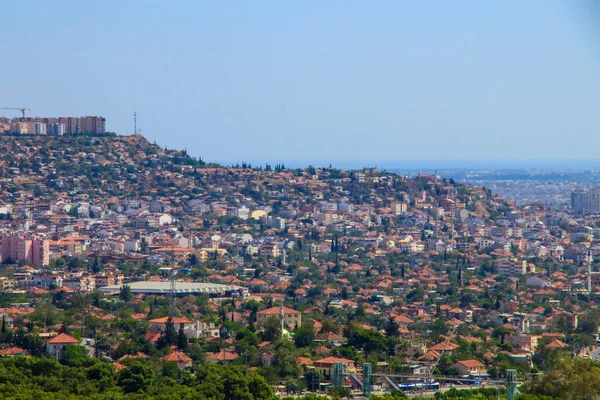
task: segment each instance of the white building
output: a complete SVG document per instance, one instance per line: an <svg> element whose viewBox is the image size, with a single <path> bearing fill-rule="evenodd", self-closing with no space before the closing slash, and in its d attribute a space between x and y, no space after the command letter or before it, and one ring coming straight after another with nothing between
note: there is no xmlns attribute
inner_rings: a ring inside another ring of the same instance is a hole
<svg viewBox="0 0 600 400"><path fill-rule="evenodd" d="M64 135L65 129L65 124L55 123L49 125L48 134L55 136L60 136Z"/></svg>
<svg viewBox="0 0 600 400"><path fill-rule="evenodd" d="M35 133L37 134L44 135L47 133L46 124L38 122L36 122L35 125Z"/></svg>

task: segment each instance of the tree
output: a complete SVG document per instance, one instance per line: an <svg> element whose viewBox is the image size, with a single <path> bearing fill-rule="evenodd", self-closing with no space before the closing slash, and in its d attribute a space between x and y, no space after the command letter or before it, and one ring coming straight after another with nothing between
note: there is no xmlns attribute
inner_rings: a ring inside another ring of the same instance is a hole
<svg viewBox="0 0 600 400"><path fill-rule="evenodd" d="M131 301L133 297L130 286L129 285L125 285L121 287L119 296L123 301L127 302Z"/></svg>
<svg viewBox="0 0 600 400"><path fill-rule="evenodd" d="M300 327L296 330L294 338L294 342L297 347L307 347L311 345L314 339L315 334L313 325L311 321L307 321L305 320Z"/></svg>
<svg viewBox="0 0 600 400"><path fill-rule="evenodd" d="M275 352L275 366L279 375L281 378L292 377L299 377L301 372L299 364L297 362L297 355L295 351L294 346L290 341L280 341L276 347Z"/></svg>
<svg viewBox="0 0 600 400"><path fill-rule="evenodd" d="M330 318L327 318L322 321L322 325L321 330L323 332L330 332L338 334L339 332L339 324L337 324L334 320Z"/></svg>
<svg viewBox="0 0 600 400"><path fill-rule="evenodd" d="M73 367L81 367L90 362L91 360L88 354L87 349L82 346L71 346L63 351L62 356L61 362L66 365Z"/></svg>
<svg viewBox="0 0 600 400"><path fill-rule="evenodd" d="M282 333L281 330L281 323L278 317L272 316L267 319L263 325L263 331L261 334L263 340L268 341L273 341L281 338Z"/></svg>
<svg viewBox="0 0 600 400"><path fill-rule="evenodd" d="M414 302L419 301L423 301L424 295L424 289L422 288L416 288L408 292L408 293L406 297L408 301Z"/></svg>
<svg viewBox="0 0 600 400"><path fill-rule="evenodd" d="M598 319L591 315L587 315L586 318L579 322L578 327L579 330L585 334L587 334L591 335L597 333L598 329Z"/></svg>
<svg viewBox="0 0 600 400"><path fill-rule="evenodd" d="M165 329L163 330L159 339L157 342L157 347L160 349L164 348L177 343L177 332L175 329L172 317L169 316L166 322Z"/></svg>
<svg viewBox="0 0 600 400"><path fill-rule="evenodd" d="M304 374L305 383L307 388L311 391L316 391L319 387L321 379L322 379L319 373L311 369Z"/></svg>
<svg viewBox="0 0 600 400"><path fill-rule="evenodd" d="M169 378L176 379L178 375L179 371L179 368L176 362L165 362L163 365L162 371L162 375Z"/></svg>
<svg viewBox="0 0 600 400"><path fill-rule="evenodd" d="M0 343L11 343L13 339L13 335L11 330L7 329L7 324L4 316L3 315L2 321L2 325L0 331Z"/></svg>
<svg viewBox="0 0 600 400"><path fill-rule="evenodd" d="M567 353L558 357L554 362L552 369L544 374L542 378L532 381L527 391L533 394L553 397L567 400L584 399L596 399L600 394L600 366L596 363L590 360L575 358L571 358Z"/></svg>
<svg viewBox="0 0 600 400"><path fill-rule="evenodd" d="M182 327L181 325L177 336L177 348L182 351L187 349L188 345L188 339L183 329L183 325Z"/></svg>
<svg viewBox="0 0 600 400"><path fill-rule="evenodd" d="M395 337L399 336L399 325L391 316L390 318L386 320L385 327L386 336L389 337Z"/></svg>
<svg viewBox="0 0 600 400"><path fill-rule="evenodd" d="M119 373L118 382L125 392L126 393L145 392L152 384L154 378L154 374L150 367L138 361L131 363Z"/></svg>

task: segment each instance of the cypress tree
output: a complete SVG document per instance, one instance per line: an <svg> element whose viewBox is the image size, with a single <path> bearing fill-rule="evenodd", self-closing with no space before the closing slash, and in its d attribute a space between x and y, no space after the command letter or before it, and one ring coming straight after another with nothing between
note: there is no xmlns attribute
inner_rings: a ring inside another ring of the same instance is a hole
<svg viewBox="0 0 600 400"><path fill-rule="evenodd" d="M188 340L187 337L184 332L183 327L181 325L177 336L177 348L182 351L187 349L188 344Z"/></svg>

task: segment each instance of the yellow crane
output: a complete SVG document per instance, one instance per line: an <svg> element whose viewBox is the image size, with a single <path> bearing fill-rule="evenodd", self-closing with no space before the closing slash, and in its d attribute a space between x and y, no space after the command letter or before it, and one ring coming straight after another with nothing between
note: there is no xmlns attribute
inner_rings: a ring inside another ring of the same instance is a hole
<svg viewBox="0 0 600 400"><path fill-rule="evenodd" d="M31 110L27 108L23 108L5 107L0 107L0 110L16 110L21 112L22 116L22 118L25 118L26 114L25 115L26 111L30 111Z"/></svg>

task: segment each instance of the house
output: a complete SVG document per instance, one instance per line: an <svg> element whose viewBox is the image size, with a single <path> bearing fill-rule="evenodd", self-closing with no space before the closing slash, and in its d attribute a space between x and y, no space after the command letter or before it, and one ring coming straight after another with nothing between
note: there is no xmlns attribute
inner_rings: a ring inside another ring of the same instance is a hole
<svg viewBox="0 0 600 400"><path fill-rule="evenodd" d="M563 342L557 339L555 339L546 345L546 348L549 349L559 349L567 347L567 345Z"/></svg>
<svg viewBox="0 0 600 400"><path fill-rule="evenodd" d="M255 293L263 293L268 291L268 283L262 280L255 278L249 282L249 284L250 290Z"/></svg>
<svg viewBox="0 0 600 400"><path fill-rule="evenodd" d="M179 351L173 351L173 352L163 357L162 356L162 360L170 362L175 362L181 370L182 369L193 366L192 365L192 359L183 353Z"/></svg>
<svg viewBox="0 0 600 400"><path fill-rule="evenodd" d="M64 333L62 333L47 341L46 346L46 353L60 358L61 353L68 348L80 344L79 340L71 336Z"/></svg>
<svg viewBox="0 0 600 400"><path fill-rule="evenodd" d="M234 351L229 351L226 349L222 349L221 351L217 353L213 353L207 356L206 356L205 360L212 363L227 362L233 361L239 357Z"/></svg>
<svg viewBox="0 0 600 400"><path fill-rule="evenodd" d="M271 352L265 352L261 354L261 365L264 366L270 366L274 364L275 360L275 354Z"/></svg>
<svg viewBox="0 0 600 400"><path fill-rule="evenodd" d="M460 346L456 344L448 341L447 341L436 344L429 349L432 350L439 352L446 352L450 353L455 350Z"/></svg>
<svg viewBox="0 0 600 400"><path fill-rule="evenodd" d="M415 322L411 319L403 315L400 315L396 317L395 316L394 320L398 325L401 328L408 328L409 326L410 325L414 323Z"/></svg>
<svg viewBox="0 0 600 400"><path fill-rule="evenodd" d="M336 362L340 362L343 364L345 371L350 373L355 372L355 368L354 361L348 359L336 357L328 357L323 359L318 360L313 363L315 371L320 374L326 379L330 379L333 371L333 367Z"/></svg>
<svg viewBox="0 0 600 400"><path fill-rule="evenodd" d="M539 340L541 336L535 335L520 334L522 335L510 335L505 338L506 341L516 347L525 348L532 350L536 349L538 344L538 340Z"/></svg>
<svg viewBox="0 0 600 400"><path fill-rule="evenodd" d="M16 346L13 346L0 350L0 357L6 357L19 356L24 356L28 354L29 353L25 350L21 348Z"/></svg>
<svg viewBox="0 0 600 400"><path fill-rule="evenodd" d="M323 332L319 334L318 334L313 341L316 342L328 342L336 346L343 344L344 338L343 336L330 332Z"/></svg>
<svg viewBox="0 0 600 400"><path fill-rule="evenodd" d="M194 322L185 317L180 318L176 317L173 317L172 320L176 330L179 330L180 328L187 329L194 327ZM169 317L163 317L159 318L153 319L149 321L150 326L150 330L157 331L161 331L165 329Z"/></svg>
<svg viewBox="0 0 600 400"><path fill-rule="evenodd" d="M302 320L302 316L301 312L287 307L273 307L268 309L257 312L257 322L259 325L264 323L271 317L279 318L281 313L283 313L284 322L288 327L293 328L301 326Z"/></svg>
<svg viewBox="0 0 600 400"><path fill-rule="evenodd" d="M465 360L456 362L453 366L457 370L459 375L468 375L479 376L486 375L487 369L484 364L476 360L472 359L473 360Z"/></svg>

